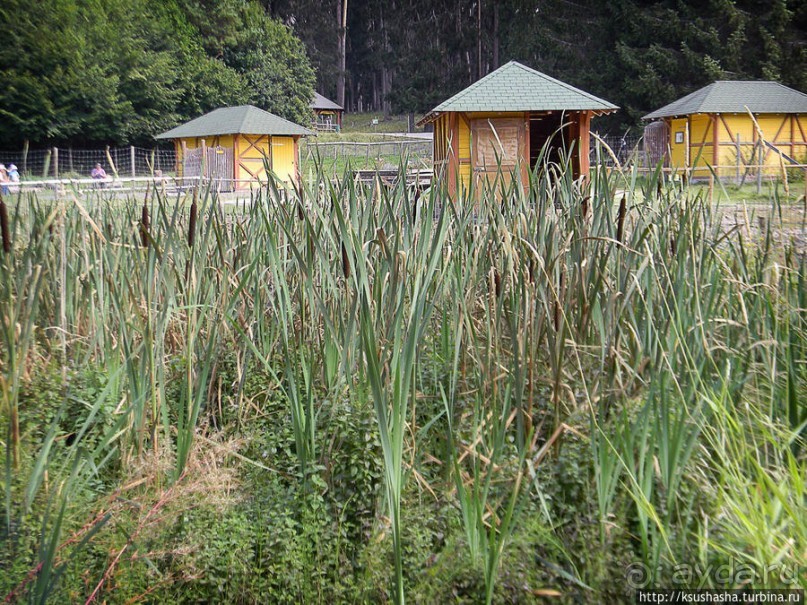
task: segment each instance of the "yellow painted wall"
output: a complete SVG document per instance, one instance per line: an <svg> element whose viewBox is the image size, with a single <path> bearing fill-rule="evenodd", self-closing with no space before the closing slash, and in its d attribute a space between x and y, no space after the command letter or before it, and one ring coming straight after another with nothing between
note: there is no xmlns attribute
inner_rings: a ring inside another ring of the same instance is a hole
<svg viewBox="0 0 807 605"><path fill-rule="evenodd" d="M265 165L268 161L270 168L272 160L270 150L270 136L246 135L238 135L238 147L236 151L237 172L238 188L250 187L248 181L260 179L265 181L266 177Z"/></svg>
<svg viewBox="0 0 807 605"><path fill-rule="evenodd" d="M294 151L295 151L294 140L292 137L284 137L276 136L271 139L272 157L272 168L274 172L279 178L285 182L290 183L296 182L296 168L297 162Z"/></svg>
<svg viewBox="0 0 807 605"><path fill-rule="evenodd" d="M684 169L686 165L687 122L686 118L670 119L670 152L671 150L670 165L672 169Z"/></svg>
<svg viewBox="0 0 807 605"><path fill-rule="evenodd" d="M294 137L280 136L272 137L264 135L246 135L242 134L203 138L208 147L220 146L234 149L235 175L237 188L248 188L251 181L260 180L266 180L266 163L280 179L290 184L296 181L298 159L295 153ZM182 140L188 149L193 149L201 147L202 138L188 138L177 141L177 149L181 150Z"/></svg>
<svg viewBox="0 0 807 605"><path fill-rule="evenodd" d="M738 172L737 163L737 141L739 136L741 158L739 170L740 177L746 172L745 164L758 165L758 157L754 157L754 146L757 139L756 129L750 116L746 114L727 114L717 115L718 156L716 165L714 159L714 130L709 115L697 114L689 117L690 129L690 143L689 165L693 167L692 176L701 178L711 175L710 166L722 177L736 177ZM807 160L807 138L801 132L807 133L807 114L795 115L791 126L791 116L783 114L766 114L755 116L764 138L786 154L802 164ZM671 167L683 170L686 163L686 144L675 142L676 132L686 133L687 117L669 120L670 131ZM763 176L778 176L781 172L781 162L778 154L766 147L765 152ZM748 173L752 175L756 174L756 168L749 168ZM785 168L789 163L784 159Z"/></svg>
<svg viewBox="0 0 807 605"><path fill-rule="evenodd" d="M792 116L781 114L755 116L765 140L773 144L785 154L793 158L800 163L807 161L807 138L801 133L803 129L807 135L807 115ZM755 130L751 118L745 114L725 114L720 124L719 134L721 142L720 151L720 165L728 167L720 170L721 176L730 176L736 174L737 153L736 136L740 137L740 151L744 162L756 164L760 160L752 158L755 136ZM764 151L766 155L764 159L765 168L763 174L770 176L778 176L781 172L780 155L766 147ZM785 168L790 163L784 160ZM730 130L730 136L726 124Z"/></svg>
<svg viewBox="0 0 807 605"><path fill-rule="evenodd" d="M212 147L219 146L232 148L233 144L233 135L223 135L221 136L217 136L181 139L185 141L186 147L189 149L193 149L201 147L201 142L204 138L207 147Z"/></svg>

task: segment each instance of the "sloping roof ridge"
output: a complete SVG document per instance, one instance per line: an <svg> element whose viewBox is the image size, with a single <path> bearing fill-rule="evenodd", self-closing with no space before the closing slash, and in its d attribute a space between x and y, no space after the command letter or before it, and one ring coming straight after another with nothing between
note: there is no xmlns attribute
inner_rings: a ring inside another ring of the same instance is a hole
<svg viewBox="0 0 807 605"><path fill-rule="evenodd" d="M698 103L695 109L699 111L710 102L712 95L718 96L722 93L717 89L721 88L717 85L721 82L717 81L709 84L691 93L693 99L698 93L702 93Z"/></svg>
<svg viewBox="0 0 807 605"><path fill-rule="evenodd" d="M250 104L246 104L228 108L234 110L243 110L238 127L239 132L243 131L250 110L257 110L263 113L270 113ZM226 110L227 108L221 108Z"/></svg>
<svg viewBox="0 0 807 605"><path fill-rule="evenodd" d="M579 89L567 83L522 64L516 61L509 61L513 64L528 72L543 78L561 86L572 92L583 95L589 99L608 106L615 107L614 105L581 89Z"/></svg>
<svg viewBox="0 0 807 605"><path fill-rule="evenodd" d="M491 72L465 88L461 90L437 106L440 107L458 101L495 76L501 75L501 71L505 68L511 65L521 65L512 59L511 61Z"/></svg>

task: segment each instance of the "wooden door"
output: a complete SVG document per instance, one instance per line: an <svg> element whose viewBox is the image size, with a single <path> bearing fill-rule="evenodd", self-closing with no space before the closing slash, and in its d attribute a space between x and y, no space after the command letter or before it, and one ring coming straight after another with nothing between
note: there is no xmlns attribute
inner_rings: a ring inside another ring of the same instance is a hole
<svg viewBox="0 0 807 605"><path fill-rule="evenodd" d="M208 147L207 151L205 176L211 180L213 189L220 191L232 191L234 187L233 178L233 149L229 147L215 146L217 147Z"/></svg>
<svg viewBox="0 0 807 605"><path fill-rule="evenodd" d="M498 198L503 192L508 190L513 179L521 179L521 173L526 168L526 121L522 118L484 118L470 120L471 146L471 162L475 187L478 195L492 190Z"/></svg>

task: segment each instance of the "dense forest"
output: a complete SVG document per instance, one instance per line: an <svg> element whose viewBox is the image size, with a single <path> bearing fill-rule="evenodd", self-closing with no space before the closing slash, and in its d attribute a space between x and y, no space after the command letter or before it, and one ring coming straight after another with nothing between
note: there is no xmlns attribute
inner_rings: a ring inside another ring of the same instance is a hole
<svg viewBox="0 0 807 605"><path fill-rule="evenodd" d="M33 3L11 0L0 7L0 25L5 37L0 53L4 86L0 90L0 147L51 142L72 144L142 142L162 130L221 105L249 102L301 123L308 121L307 100L314 88L345 106L348 111L421 112L513 58L616 103L624 110L599 126L614 130L636 125L641 114L717 79L774 79L801 90L807 89L807 2L803 0L613 0L450 0L438 3L419 0L327 0L38 0Z"/></svg>
<svg viewBox="0 0 807 605"><path fill-rule="evenodd" d="M421 0L373 0L349 4L349 0L332 0L328 6L317 0L270 0L271 13L292 26L305 44L316 72L319 91L342 102L348 110L382 110L386 112L423 112L512 58L612 101L624 109L613 124L635 124L642 114L717 79L771 79L802 90L807 89L807 3L803 0L611 0L448 0L440 3ZM344 92L340 91L340 37L342 23L346 23Z"/></svg>

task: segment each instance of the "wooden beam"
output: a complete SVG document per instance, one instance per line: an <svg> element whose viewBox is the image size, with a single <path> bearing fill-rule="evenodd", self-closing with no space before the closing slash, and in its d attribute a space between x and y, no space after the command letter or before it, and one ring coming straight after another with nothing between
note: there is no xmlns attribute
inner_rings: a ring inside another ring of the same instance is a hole
<svg viewBox="0 0 807 605"><path fill-rule="evenodd" d="M801 116L797 114L794 114L796 125L797 125L802 138L801 139L802 142L807 142L807 137L801 123Z"/></svg>
<svg viewBox="0 0 807 605"><path fill-rule="evenodd" d="M578 129L579 149L579 171L581 176L588 180L590 173L590 128L591 112L585 111L580 113Z"/></svg>
<svg viewBox="0 0 807 605"><path fill-rule="evenodd" d="M233 187L236 188L241 184L237 182L239 179L239 166L240 162L239 145L239 134L235 134L233 137L233 181L234 179Z"/></svg>
<svg viewBox="0 0 807 605"><path fill-rule="evenodd" d="M794 115L790 114L790 156L794 158L796 157L795 150L795 132Z"/></svg>
<svg viewBox="0 0 807 605"><path fill-rule="evenodd" d="M776 133L773 139L768 140L775 146L775 143L777 143L779 137L787 122L787 116L785 116ZM766 147L762 162L764 164L772 150L768 147Z"/></svg>
<svg viewBox="0 0 807 605"><path fill-rule="evenodd" d="M522 163L522 178L524 191L526 193L529 186L529 174L531 169L530 162L531 151L530 128L530 112L525 112L524 116L525 126L525 157Z"/></svg>
<svg viewBox="0 0 807 605"><path fill-rule="evenodd" d="M715 115L711 113L710 117L712 125L713 133L713 161L712 165L714 170L714 167L719 166L719 123L717 118L720 114Z"/></svg>
<svg viewBox="0 0 807 605"><path fill-rule="evenodd" d="M730 139L732 144L736 145L736 140L732 133L730 128L723 115L721 114L717 114Z"/></svg>
<svg viewBox="0 0 807 605"><path fill-rule="evenodd" d="M295 183L298 187L301 183L301 178L299 164L299 137L293 137L293 155L294 153L293 162L293 176Z"/></svg>
<svg viewBox="0 0 807 605"><path fill-rule="evenodd" d="M458 151L459 139L458 116L456 112L452 112L448 114L448 135L447 139L448 171L448 189L449 197L454 201L457 191L458 170L459 162Z"/></svg>

